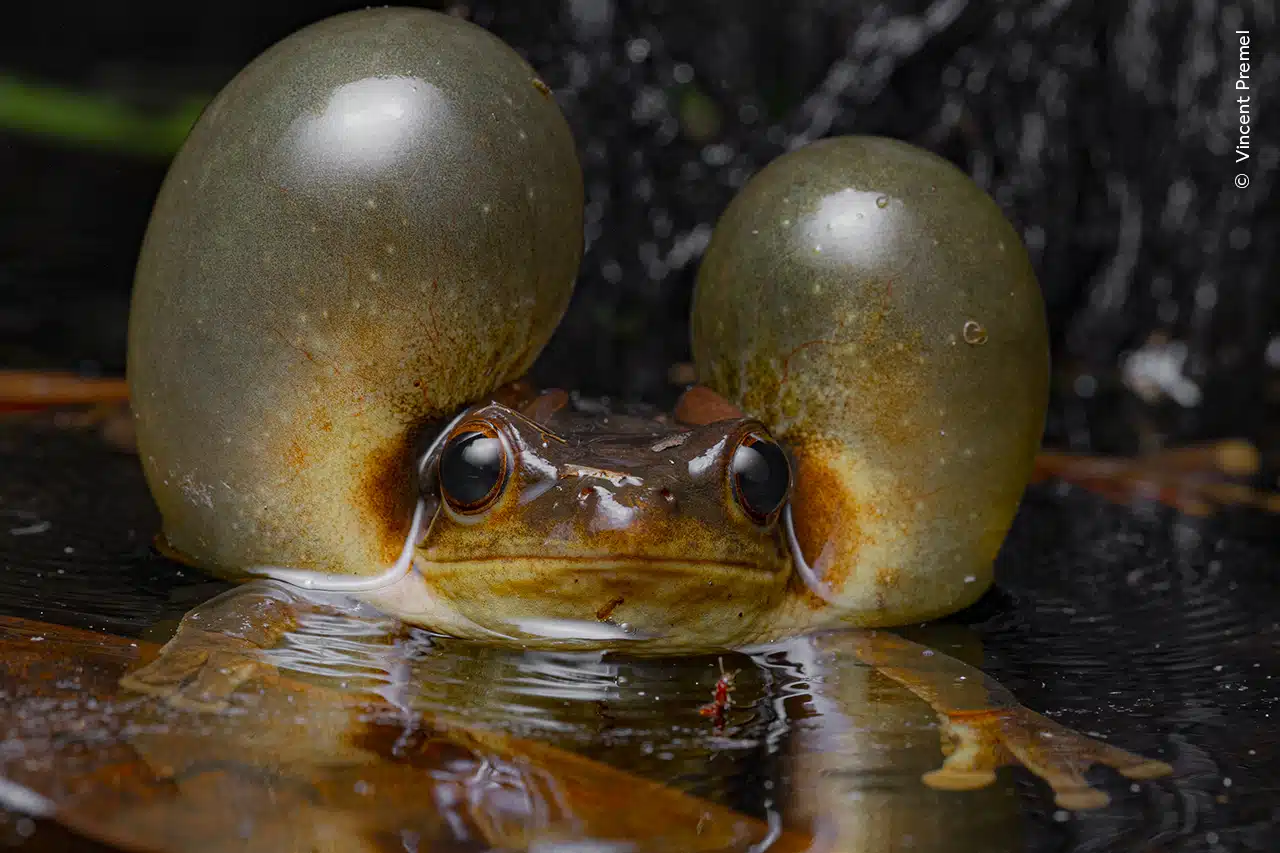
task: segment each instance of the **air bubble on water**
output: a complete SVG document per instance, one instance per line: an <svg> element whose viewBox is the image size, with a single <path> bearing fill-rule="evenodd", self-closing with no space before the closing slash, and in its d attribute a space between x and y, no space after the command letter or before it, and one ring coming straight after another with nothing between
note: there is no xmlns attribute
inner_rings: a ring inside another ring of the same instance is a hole
<svg viewBox="0 0 1280 853"><path fill-rule="evenodd" d="M962 332L963 338L966 343L972 345L983 345L988 339L988 333L984 326L975 320L967 320L964 325Z"/></svg>

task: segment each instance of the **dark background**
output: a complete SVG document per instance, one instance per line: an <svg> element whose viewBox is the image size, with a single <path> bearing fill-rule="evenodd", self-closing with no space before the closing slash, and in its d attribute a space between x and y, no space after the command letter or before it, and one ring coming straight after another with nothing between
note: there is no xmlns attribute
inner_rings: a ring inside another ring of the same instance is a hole
<svg viewBox="0 0 1280 853"><path fill-rule="evenodd" d="M1175 0L1017 2L797 0L692 0L517 2L434 4L488 27L522 52L554 90L576 133L586 178L587 249L571 311L535 370L538 379L587 391L662 401L674 395L667 368L688 358L687 311L697 261L716 217L747 177L788 148L825 135L879 133L918 143L954 161L990 192L1023 234L1045 292L1053 335L1056 389L1047 438L1054 445L1117 451L1231 435L1247 436L1274 455L1280 402L1280 317L1275 190L1280 148L1280 69L1274 4ZM0 367L61 367L92 373L120 374L132 270L150 206L181 130L207 98L259 51L302 25L361 4L336 2L134 2L14 4L0 29ZM1237 28L1253 31L1253 149L1247 164L1235 165ZM152 123L130 133L69 133L78 105L48 105L71 92ZM1193 384L1181 403L1135 379L1136 365L1151 355ZM1237 172L1252 179L1247 190L1233 185Z"/></svg>
<svg viewBox="0 0 1280 853"><path fill-rule="evenodd" d="M789 147L826 135L873 132L905 139L949 157L990 192L1023 234L1044 287L1053 337L1056 379L1047 442L1111 452L1225 436L1249 437L1275 460L1280 450L1280 216L1272 197L1280 168L1280 34L1272 4L1177 0L856 2L852 0L520 1L453 6L518 48L554 90L576 133L586 178L587 250L571 311L535 370L539 379L585 390L665 401L674 395L667 368L688 358L687 313L696 262L716 217L748 176ZM997 566L999 589L956 620L972 627L985 645L984 667L1028 704L1079 730L1117 736L1116 743L1174 762L1177 777L1133 791L1114 774L1090 773L1123 807L1060 822L1042 787L1023 774L1029 850L1273 851L1279 818L1275 721L1280 654L1274 518L1264 518L1266 546L1236 535L1235 518L1188 519L1163 510L1136 511L1049 483L1032 488ZM122 373L129 290L139 242L166 163L201 104L258 52L298 27L359 4L331 2L152 2L7 4L0 13L0 367L57 368L112 375ZM108 452L94 435L0 423L1 499L15 525L52 518L52 536L8 537L0 563L0 602L7 612L130 634L179 603L181 579L145 547L156 525L134 458ZM1253 149L1247 164L1234 164L1237 28L1253 31ZM1180 402L1135 382L1133 353L1159 357L1195 391Z"/></svg>

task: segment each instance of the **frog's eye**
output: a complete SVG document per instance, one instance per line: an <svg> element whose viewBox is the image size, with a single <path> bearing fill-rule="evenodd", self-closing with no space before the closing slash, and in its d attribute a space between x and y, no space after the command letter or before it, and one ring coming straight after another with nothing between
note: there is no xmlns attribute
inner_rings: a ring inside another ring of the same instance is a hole
<svg viewBox="0 0 1280 853"><path fill-rule="evenodd" d="M508 455L502 439L490 425L482 423L465 424L449 437L441 453L439 467L439 484L443 496L454 510L464 513L476 513L488 507L500 494L508 476Z"/></svg>
<svg viewBox="0 0 1280 853"><path fill-rule="evenodd" d="M769 437L758 432L750 432L743 437L734 452L729 469L735 497L745 512L757 523L764 524L772 520L786 499L791 486L791 472L789 462L782 448Z"/></svg>

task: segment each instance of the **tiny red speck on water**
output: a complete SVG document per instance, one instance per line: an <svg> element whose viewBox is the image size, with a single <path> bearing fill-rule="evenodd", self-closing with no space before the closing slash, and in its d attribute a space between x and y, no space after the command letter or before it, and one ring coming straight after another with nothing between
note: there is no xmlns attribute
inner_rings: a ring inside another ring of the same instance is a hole
<svg viewBox="0 0 1280 853"><path fill-rule="evenodd" d="M724 669L723 659L719 658L720 675L713 689L713 701L700 707L699 712L702 716L714 718L714 726L717 731L721 730L725 727L727 710L732 706L730 694L734 690L733 683L738 670L728 672Z"/></svg>

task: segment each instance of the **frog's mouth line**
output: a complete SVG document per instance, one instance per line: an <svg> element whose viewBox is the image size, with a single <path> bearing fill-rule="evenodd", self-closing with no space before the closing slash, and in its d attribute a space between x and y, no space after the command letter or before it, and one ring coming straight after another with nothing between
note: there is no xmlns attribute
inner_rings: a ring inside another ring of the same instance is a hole
<svg viewBox="0 0 1280 853"><path fill-rule="evenodd" d="M600 571L625 571L631 569L643 569L650 572L688 573L693 572L713 572L736 575L746 573L772 577L782 572L750 562L706 559L687 559L642 555L622 555L613 554L597 556L561 556L540 554L526 555L515 554L457 559L433 559L423 556L421 563L425 574L473 566L520 563L535 564L540 567L563 566L577 570Z"/></svg>

